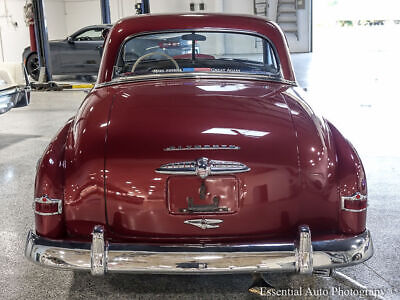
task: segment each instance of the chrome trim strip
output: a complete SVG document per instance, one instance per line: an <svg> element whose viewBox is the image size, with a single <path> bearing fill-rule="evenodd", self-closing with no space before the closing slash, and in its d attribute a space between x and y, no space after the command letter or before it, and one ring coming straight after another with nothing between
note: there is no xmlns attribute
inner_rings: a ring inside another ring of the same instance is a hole
<svg viewBox="0 0 400 300"><path fill-rule="evenodd" d="M136 82L149 81L154 81L166 79L186 78L193 79L199 79L203 78L212 79L225 79L248 80L267 81L271 81L286 84L293 86L297 86L296 82L283 79L275 79L272 77L260 75L241 74L231 73L211 73L197 72L193 73L189 72L185 73L160 74L144 75L133 76L114 79L111 81L95 85L95 88L99 88L119 84Z"/></svg>
<svg viewBox="0 0 400 300"><path fill-rule="evenodd" d="M226 245L183 245L167 245L119 244L110 243L105 245L107 256L107 272L149 273L154 274L199 273L224 273L277 272L285 271L294 272L299 272L298 266L299 258L295 243L273 243ZM39 236L30 231L27 238L25 256L31 261L42 266L70 270L91 270L91 244L47 239ZM373 247L370 232L367 230L359 235L340 239L317 241L312 242L312 264L314 269L322 269L344 267L364 262L373 255Z"/></svg>
<svg viewBox="0 0 400 300"><path fill-rule="evenodd" d="M252 170L244 164L239 162L229 161L214 160L210 160L207 158L203 157L193 161L177 162L165 164L156 169L155 172L163 174L176 175L197 175L203 179L210 175L215 175L230 174L247 172Z"/></svg>
<svg viewBox="0 0 400 300"><path fill-rule="evenodd" d="M366 201L367 199L367 195L362 195L361 193L357 192L354 195L350 196L342 196L341 199L341 209L345 211L352 212L362 212L368 209L367 208L367 207L360 209L351 209L345 208L345 200L354 201Z"/></svg>
<svg viewBox="0 0 400 300"><path fill-rule="evenodd" d="M163 151L188 151L207 150L240 150L240 147L235 145L188 145L186 146L170 146L163 149Z"/></svg>
<svg viewBox="0 0 400 300"><path fill-rule="evenodd" d="M62 200L58 199L53 199L49 197L46 195L43 196L39 198L35 198L33 204L33 209L35 214L45 216L49 216L62 214ZM36 210L36 203L49 204L57 204L57 212L52 213L48 213L40 212Z"/></svg>

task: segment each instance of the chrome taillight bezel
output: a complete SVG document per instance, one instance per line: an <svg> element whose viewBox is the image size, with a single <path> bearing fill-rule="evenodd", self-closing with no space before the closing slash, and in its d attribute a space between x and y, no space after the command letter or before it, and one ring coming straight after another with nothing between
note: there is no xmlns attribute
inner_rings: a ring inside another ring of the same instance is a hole
<svg viewBox="0 0 400 300"><path fill-rule="evenodd" d="M345 207L345 201L367 201L367 195L364 195L359 192L357 192L351 196L342 196L341 199L341 209L345 211L352 212L362 212L367 210L367 208L368 204L366 202L366 207L359 209L350 209Z"/></svg>
<svg viewBox="0 0 400 300"><path fill-rule="evenodd" d="M39 197L34 199L33 206L34 213L38 215L45 216L49 216L62 214L62 200L58 199L53 199L47 196L47 195L43 195L45 196ZM41 212L36 210L36 203L47 204L57 204L57 211L55 212Z"/></svg>

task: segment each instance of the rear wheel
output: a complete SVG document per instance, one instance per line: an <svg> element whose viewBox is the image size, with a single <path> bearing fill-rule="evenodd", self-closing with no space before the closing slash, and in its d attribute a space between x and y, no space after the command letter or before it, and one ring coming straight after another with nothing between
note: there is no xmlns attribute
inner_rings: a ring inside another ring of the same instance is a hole
<svg viewBox="0 0 400 300"><path fill-rule="evenodd" d="M26 61L26 68L28 73L31 77L33 79L37 81L39 79L40 67L37 53L33 53L29 55Z"/></svg>

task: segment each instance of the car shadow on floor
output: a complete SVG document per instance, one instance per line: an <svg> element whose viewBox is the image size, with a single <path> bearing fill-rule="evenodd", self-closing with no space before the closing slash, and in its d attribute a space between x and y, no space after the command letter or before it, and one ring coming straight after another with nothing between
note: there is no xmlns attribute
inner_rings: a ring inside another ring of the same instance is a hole
<svg viewBox="0 0 400 300"><path fill-rule="evenodd" d="M103 298L114 297L134 297L152 298L165 296L183 298L181 297L195 298L214 295L218 295L222 297L236 295L241 295L242 298L248 295L247 289L251 283L251 277L249 274L239 275L153 275L131 274L107 274L103 277L94 277L87 273L79 272L75 272L73 283L70 290L70 298L82 297L84 295L95 298L99 297Z"/></svg>
<svg viewBox="0 0 400 300"><path fill-rule="evenodd" d="M204 298L211 299L221 298L238 299L255 299L260 297L247 292L252 282L252 278L250 274L231 275L159 275L125 274L107 274L103 277L93 277L89 273L79 272L75 272L74 277L69 296L71 298L118 298L120 299L137 297L143 299L167 298L194 299ZM280 290L290 290L304 293L308 289L315 290L322 289L329 290L332 286L337 284L333 279L289 274L269 274L264 276L274 287ZM321 295L315 294L312 299L326 299L326 295ZM292 299L294 295L287 297L280 297L280 299Z"/></svg>
<svg viewBox="0 0 400 300"><path fill-rule="evenodd" d="M0 134L0 150L4 148L20 142L26 140L26 139L42 137L38 135L33 135L13 134Z"/></svg>

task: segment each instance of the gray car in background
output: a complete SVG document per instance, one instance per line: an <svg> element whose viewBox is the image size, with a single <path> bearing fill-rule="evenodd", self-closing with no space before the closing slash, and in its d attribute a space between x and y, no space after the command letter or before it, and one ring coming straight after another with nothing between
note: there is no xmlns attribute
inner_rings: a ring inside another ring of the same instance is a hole
<svg viewBox="0 0 400 300"><path fill-rule="evenodd" d="M51 62L51 70L53 75L97 75L99 68L104 40L102 33L104 29L111 28L112 25L105 24L103 25L96 25L84 27L63 40L57 40L49 41ZM30 47L24 48L23 57L23 61L28 73L34 80L38 80L40 71L38 57L37 53L31 51Z"/></svg>
<svg viewBox="0 0 400 300"><path fill-rule="evenodd" d="M103 30L112 27L112 25L96 25L85 27L63 40L58 40L50 41L51 70L53 75L74 75L85 76L97 75L99 68L102 52L104 40L103 35ZM152 59L161 53L166 54L175 58L182 58L186 56L190 56L192 46L191 41L182 39L181 36L172 33L163 40L151 38L145 36L135 39L135 43L127 47L128 51L124 56L125 60L135 61L144 55L152 53ZM24 64L28 73L34 80L38 80L40 71L38 57L37 53L31 51L30 47L24 48L23 57ZM196 45L195 51L197 54L199 50Z"/></svg>

